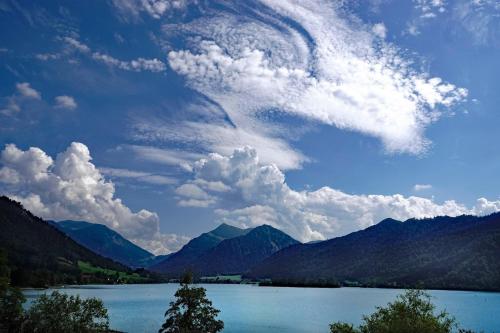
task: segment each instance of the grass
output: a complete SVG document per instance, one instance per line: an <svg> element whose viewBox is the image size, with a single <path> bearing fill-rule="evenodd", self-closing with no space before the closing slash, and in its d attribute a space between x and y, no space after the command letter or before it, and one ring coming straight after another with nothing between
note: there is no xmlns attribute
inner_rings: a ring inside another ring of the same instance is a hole
<svg viewBox="0 0 500 333"><path fill-rule="evenodd" d="M102 268L94 266L87 262L82 261L78 261L78 266L82 273L88 274L105 276L109 278L115 279L120 283L137 283L149 281L147 277L143 277L136 273L131 273Z"/></svg>

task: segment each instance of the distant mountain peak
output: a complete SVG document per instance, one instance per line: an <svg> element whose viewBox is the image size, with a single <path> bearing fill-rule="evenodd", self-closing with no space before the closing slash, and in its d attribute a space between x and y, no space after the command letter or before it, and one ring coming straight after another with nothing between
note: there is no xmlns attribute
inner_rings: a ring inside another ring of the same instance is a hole
<svg viewBox="0 0 500 333"><path fill-rule="evenodd" d="M216 228L199 236L192 239L177 252L173 254L164 260L150 267L152 270L165 273L171 273L175 275L184 272L186 268L190 267L191 263L197 259L203 254L217 246L221 242L225 240L241 236L246 234L252 229L243 229L224 223L222 223Z"/></svg>
<svg viewBox="0 0 500 333"><path fill-rule="evenodd" d="M78 221L66 220L58 222L52 224L72 238L80 244L105 257L107 257L130 267L144 267L155 262L155 256L151 253L131 242L115 231L102 224L92 223L84 221Z"/></svg>
<svg viewBox="0 0 500 333"><path fill-rule="evenodd" d="M242 229L223 223L213 230L194 238L179 251L167 259L151 268L156 271L173 276L181 274L187 269L203 274L222 273L242 273L252 266L280 249L300 243L283 232L269 225L262 225L254 228Z"/></svg>
<svg viewBox="0 0 500 333"><path fill-rule="evenodd" d="M220 225L213 230L212 231L212 232L219 231L223 231L229 229L234 229L232 228L241 229L239 228L226 223L221 223Z"/></svg>
<svg viewBox="0 0 500 333"><path fill-rule="evenodd" d="M223 223L208 233L221 237L225 239L227 238L231 238L239 236L247 230L248 229L243 229L224 223ZM248 231L250 230L249 228Z"/></svg>
<svg viewBox="0 0 500 333"><path fill-rule="evenodd" d="M263 225L258 226L250 230L249 233L267 233L272 232L277 233L281 233L286 234L282 231L272 226L267 224L263 224Z"/></svg>
<svg viewBox="0 0 500 333"><path fill-rule="evenodd" d="M386 218L384 219L377 224L380 225L384 225L399 224L404 222L391 218Z"/></svg>

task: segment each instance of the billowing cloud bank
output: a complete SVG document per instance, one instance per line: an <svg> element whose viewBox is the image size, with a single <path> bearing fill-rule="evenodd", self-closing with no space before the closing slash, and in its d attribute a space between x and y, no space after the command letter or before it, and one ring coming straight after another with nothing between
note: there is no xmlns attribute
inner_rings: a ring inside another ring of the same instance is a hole
<svg viewBox="0 0 500 333"><path fill-rule="evenodd" d="M415 196L405 197L399 194L389 195L353 195L328 187L323 187L314 191L295 191L287 185L284 174L276 165L260 163L255 149L247 147L235 150L229 157L214 153L194 164L192 179L179 187L176 192L179 198L178 205L185 206L213 207L221 221L246 227L256 226L265 223L274 225L302 241L318 240L341 235L367 227L388 217L403 220L414 217L419 218L443 215L455 216L465 214L483 215L500 210L500 201L489 201L483 198L478 199L476 205L470 209L452 200L440 204L429 199Z"/></svg>
<svg viewBox="0 0 500 333"><path fill-rule="evenodd" d="M137 131L145 138L164 138L168 140L194 143L221 154L230 154L233 149L245 145L253 145L264 161L274 163L283 169L297 168L308 159L288 144L298 134L290 131L290 126L276 121L274 116L280 114L360 133L379 139L387 152L419 154L427 150L430 142L425 136L425 128L439 118L445 109L464 100L468 92L438 77L433 77L413 63L408 53L385 41L386 27L365 25L342 8L341 2L278 0L261 0L242 7L237 3L226 3L228 10L207 8L201 17L182 24L166 24L163 29L166 42L171 39L184 40L184 46L168 52L168 61L171 68L186 79L188 85L205 96L224 112L225 122L170 124L140 124Z"/></svg>
<svg viewBox="0 0 500 333"><path fill-rule="evenodd" d="M26 151L22 151L12 144L7 145L1 154L0 184L5 194L20 202L35 215L48 219L61 220L65 219L80 220L105 224L136 243L156 253L166 253L179 248L186 239L175 235L162 234L159 230L159 219L157 214L144 209L134 213L119 199L114 197L115 191L113 183L107 182L91 161L90 152L84 144L73 142L65 151L57 155L55 161L39 148L30 148Z"/></svg>

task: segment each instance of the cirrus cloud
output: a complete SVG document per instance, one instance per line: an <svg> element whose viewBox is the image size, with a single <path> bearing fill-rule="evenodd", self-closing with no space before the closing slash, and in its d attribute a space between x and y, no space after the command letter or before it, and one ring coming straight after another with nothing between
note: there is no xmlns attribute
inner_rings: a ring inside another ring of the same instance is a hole
<svg viewBox="0 0 500 333"><path fill-rule="evenodd" d="M260 19L239 13L237 19L232 13L209 12L201 18L179 26L166 25L164 30L167 36L177 33L176 37L188 34L187 48L169 51L168 55L169 67L187 79L187 84L212 100L225 111L235 131L248 131L275 140L291 140L284 135L269 134L274 131L258 131L264 122L266 112L276 111L316 123L320 123L378 138L383 144L387 152L421 154L428 149L430 142L425 135L425 129L440 118L443 110L465 100L467 91L417 68L404 52L380 38L385 32L380 25L375 29L344 13L339 5L322 1L284 1L264 0L254 3ZM273 125L266 120L265 127L272 129ZM238 11L239 7L235 4L231 10Z"/></svg>

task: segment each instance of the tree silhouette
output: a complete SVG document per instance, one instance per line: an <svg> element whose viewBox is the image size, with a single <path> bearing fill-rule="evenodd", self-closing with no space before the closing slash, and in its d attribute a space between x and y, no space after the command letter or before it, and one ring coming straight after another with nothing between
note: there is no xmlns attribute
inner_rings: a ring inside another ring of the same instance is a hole
<svg viewBox="0 0 500 333"><path fill-rule="evenodd" d="M159 332L160 333L215 333L221 331L224 327L223 321L215 319L220 311L212 306L212 302L206 298L206 291L204 288L191 286L192 282L192 275L188 272L183 278L181 282L181 286L175 293L176 300L170 303L170 307L165 314L166 320Z"/></svg>
<svg viewBox="0 0 500 333"><path fill-rule="evenodd" d="M24 314L22 305L25 301L25 298L20 290L10 285L10 271L7 262L7 257L6 252L2 249L0 249L0 332L3 330L7 330L7 332L14 332L19 330Z"/></svg>

